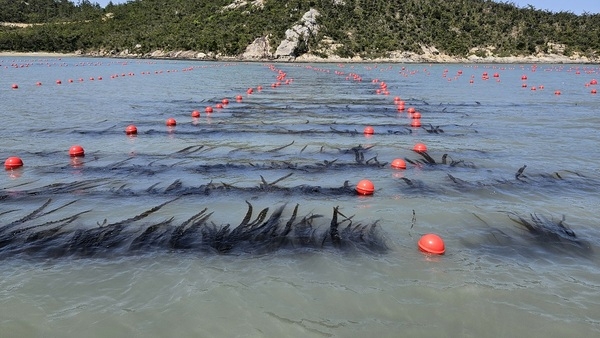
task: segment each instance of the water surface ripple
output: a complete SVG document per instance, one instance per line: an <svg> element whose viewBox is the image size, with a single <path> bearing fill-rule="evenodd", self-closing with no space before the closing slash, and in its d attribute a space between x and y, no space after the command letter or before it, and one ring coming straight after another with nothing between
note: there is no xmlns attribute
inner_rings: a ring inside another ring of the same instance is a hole
<svg viewBox="0 0 600 338"><path fill-rule="evenodd" d="M22 157L25 167L0 174L0 252L3 264L0 281L0 329L8 336L104 337L109 336L362 337L366 336L587 337L600 333L600 241L597 211L600 201L599 98L590 93L599 68L585 65L276 64L70 58L0 57L0 111L3 122L1 155ZM244 224L249 206L253 208L250 224L266 207L265 222L282 208L271 237L255 230L241 249L207 246L204 237L219 243L221 226ZM419 237L432 231L445 239L446 255L430 257L416 250ZM197 241L176 242L174 229L190 219L198 223ZM397 110L396 96L422 114L422 128L412 127L409 113ZM366 177L377 187L373 196L359 197L353 187ZM282 235L287 221L294 230L310 223L311 242L299 240L301 231ZM342 246L331 233L332 218L356 231L341 233ZM67 152L74 143L85 147L86 157L72 159ZM409 162L406 170L391 169L390 162L397 157ZM128 124L136 124L139 135L130 138L123 132ZM427 144L427 157L411 150L416 143ZM164 125L170 116L178 121L174 128ZM374 136L363 135L365 126L374 127ZM217 109L224 97L230 103ZM193 109L202 114L192 119Z"/></svg>

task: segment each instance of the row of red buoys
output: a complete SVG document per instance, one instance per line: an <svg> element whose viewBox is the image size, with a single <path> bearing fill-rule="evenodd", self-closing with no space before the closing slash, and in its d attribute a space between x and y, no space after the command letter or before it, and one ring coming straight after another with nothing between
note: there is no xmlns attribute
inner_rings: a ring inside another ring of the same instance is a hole
<svg viewBox="0 0 600 338"><path fill-rule="evenodd" d="M355 189L359 195L372 195L375 190L374 184L369 180L366 179L359 181ZM395 169L407 169L406 163L403 159L397 158L392 161L391 167ZM427 151L426 145L422 143L416 143L412 150L418 153L423 153Z"/></svg>
<svg viewBox="0 0 600 338"><path fill-rule="evenodd" d="M11 156L6 159L4 165L6 170L11 170L19 168L23 166L23 162L21 158L15 156ZM69 150L69 155L72 157L81 157L85 156L85 152L82 146L78 145L73 145Z"/></svg>
<svg viewBox="0 0 600 338"><path fill-rule="evenodd" d="M211 106L206 106L203 111L207 114L211 114L217 109L224 109L229 103L229 99L225 98L220 102L215 104L214 108ZM170 127L176 126L176 121L173 117L166 120L166 125ZM202 115L199 110L194 110L190 113L192 118L198 118ZM284 79L287 74L279 70L278 80ZM241 103L243 99L243 95L236 95L235 98L236 102ZM254 93L254 89L251 87L246 90L246 94L250 95ZM256 88L257 91L262 91L263 87L259 84ZM287 79L285 84L290 84L293 79ZM274 67L271 67L272 70L275 70Z"/></svg>
<svg viewBox="0 0 600 338"><path fill-rule="evenodd" d="M6 159L5 164L5 169L10 170L19 168L23 166L23 162L20 157L13 156ZM69 155L72 157L81 157L85 156L84 148L79 145L74 145L69 150ZM126 135L137 135L137 127L134 125L130 125L125 128ZM222 108L230 102L226 98L214 106L218 109ZM173 118L166 119L167 126L175 126L177 121ZM205 108L205 113L212 113L214 109L210 106ZM243 99L241 95L237 95L235 99L238 103ZM20 87L15 83L11 85L12 89L17 89ZM56 84L61 85L63 80L56 80ZM194 111L192 115L200 115L199 111ZM254 91L250 88L246 93L250 94ZM262 91L262 86L257 86L258 91ZM36 82L36 86L41 86L42 82ZM291 83L291 79L285 82L287 84ZM94 77L90 77L90 81L94 81ZM68 82L73 83L73 79L69 79ZM279 75L283 79L286 75ZM118 77L118 75L112 76L110 77L113 78ZM98 80L102 80L102 77L97 77ZM135 74L129 73L130 77ZM84 81L81 77L80 82ZM126 76L124 73L122 76Z"/></svg>
<svg viewBox="0 0 600 338"><path fill-rule="evenodd" d="M111 79L128 76L134 76L136 73L130 72L128 73L122 73L121 75L117 74L110 75ZM103 80L103 76L99 76L95 77L89 77L89 80L92 81L98 80L99 81ZM20 67L17 65L10 65L16 68L20 68L27 67L30 65L20 65ZM58 79L54 82L58 85L64 84L63 83L62 79ZM20 87L16 83L11 85L11 89L17 89ZM70 77L67 81L69 83L73 83L76 81ZM183 69L183 71L191 71L195 67L189 67L191 68ZM162 74L163 72L162 70L158 71L158 70L153 73L156 74ZM43 84L39 81L35 83L36 86L40 86ZM80 77L77 81L80 82L84 82L84 79ZM177 70L172 71L168 70L165 72L169 73L173 72L177 72ZM151 72L141 72L141 74L151 74ZM128 64L119 64L124 66ZM64 67L65 65L60 64ZM100 65L99 63L95 66ZM74 65L77 66L79 65Z"/></svg>
<svg viewBox="0 0 600 338"><path fill-rule="evenodd" d="M220 103L216 103L215 106L216 109L222 109L229 104L229 99L223 98ZM168 118L165 122L166 126L170 127L174 127L177 125L177 121L173 118ZM135 126L131 125L126 128L126 135L133 135L137 134L137 127L134 132L132 131ZM192 118L200 118L201 114L199 110L193 110L191 113ZM211 106L206 106L204 110L205 114L210 114L214 112L214 108ZM235 98L236 102L240 103L243 99L242 95L237 95ZM282 75L281 70L277 79L283 79L286 75L284 72ZM250 88L246 91L248 95L255 93L254 92L253 88ZM258 91L262 91L262 86L258 85L257 88ZM292 79L286 80L286 84L290 84ZM125 76L125 74L122 75Z"/></svg>

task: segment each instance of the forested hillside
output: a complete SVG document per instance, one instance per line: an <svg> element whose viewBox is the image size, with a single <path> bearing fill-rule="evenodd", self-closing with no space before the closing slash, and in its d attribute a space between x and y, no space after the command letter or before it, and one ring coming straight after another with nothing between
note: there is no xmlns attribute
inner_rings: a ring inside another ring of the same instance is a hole
<svg viewBox="0 0 600 338"><path fill-rule="evenodd" d="M109 5L105 9L92 2L84 0L74 4L66 0L0 0L0 22L35 24L24 28L5 25L0 27L0 50L21 51L49 51L66 52L115 51L130 50L140 54L149 53L155 50L187 50L233 56L240 55L255 38L268 37L273 51L285 37L285 32L301 19L302 15L312 8L319 12L318 20L319 30L311 33L298 51L324 54L325 41L337 47L327 52L344 57L360 56L367 58L386 56L390 51L422 52L421 45L433 46L443 53L462 57L472 54L492 52L497 56L530 55L541 52L595 56L600 49L600 15L561 13L555 14L533 8L521 9L509 3L498 3L487 0L283 0L244 1L240 0L135 0L119 5Z"/></svg>

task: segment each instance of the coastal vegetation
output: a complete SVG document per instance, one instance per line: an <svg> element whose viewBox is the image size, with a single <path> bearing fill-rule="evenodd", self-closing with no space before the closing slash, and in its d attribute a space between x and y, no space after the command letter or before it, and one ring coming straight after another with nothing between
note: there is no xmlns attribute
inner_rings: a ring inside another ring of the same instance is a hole
<svg viewBox="0 0 600 338"><path fill-rule="evenodd" d="M501 3L488 0L274 0L216 0L210 1L188 0L132 0L124 4L115 5L111 3L104 8L88 0L80 0L75 3L65 0L0 0L0 48L5 51L33 52L38 51L91 53L95 51L110 53L126 52L142 55L158 50L185 50L201 52L211 55L238 56L257 38L266 37L271 42L269 47L273 53L280 42L285 39L287 30L300 21L303 15L312 8L318 11L317 22L319 29L300 37L301 42L294 52L299 55L309 52L319 56L329 56L375 58L388 56L392 52L423 53L424 46L431 47L444 54L461 57L493 55L497 56L530 55L549 53L571 56L575 54L595 58L600 50L600 14L575 15L569 12L552 13L532 7L520 8L509 2Z"/></svg>

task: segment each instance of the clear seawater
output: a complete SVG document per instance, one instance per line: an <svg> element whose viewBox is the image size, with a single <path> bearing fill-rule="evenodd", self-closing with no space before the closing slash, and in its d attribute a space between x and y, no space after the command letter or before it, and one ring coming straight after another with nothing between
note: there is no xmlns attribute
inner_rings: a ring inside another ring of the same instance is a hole
<svg viewBox="0 0 600 338"><path fill-rule="evenodd" d="M599 69L596 65L300 64L68 58L0 57L1 160L19 155L25 167L0 173L0 227L22 218L50 200L47 211L72 203L41 218L40 222L58 220L86 210L71 227L96 227L103 223L128 219L164 202L174 200L139 224L158 222L174 217L174 223L182 222L206 207L216 225L240 223L250 202L256 210L286 205L284 220L298 203L300 215L322 214L325 229L336 205L343 214L365 223L376 221L390 249L387 253L347 252L331 248L284 250L263 254L151 251L136 255L108 255L104 257L45 257L3 254L0 275L0 337L370 337L592 337L600 334L600 241L597 212L600 205L600 96L590 94ZM534 236L512 220L518 217L529 218L531 214L564 221L577 236L574 246ZM436 233L444 239L447 253L438 257L419 252L416 242L425 233ZM327 193L327 189L356 184L366 178L376 185L373 196ZM422 128L411 127L409 113L397 111L396 96L421 113ZM436 164L423 164L423 157L412 150L416 143L424 143ZM244 188L200 193L195 188L212 183ZM67 152L75 143L85 148L85 157L73 160ZM406 170L392 169L389 164L395 157L411 160ZM128 138L123 130L134 123L139 135ZM363 147L364 161L358 161L352 148ZM252 189L281 179L274 189ZM281 71L286 75L280 86L272 87ZM311 193L293 188L304 185L316 188ZM365 126L374 127L374 136L363 135ZM170 116L178 121L175 127L164 126ZM223 109L214 107L224 98L230 101ZM377 92L383 81L390 93ZM196 120L190 116L194 109L202 114ZM215 108L212 115L203 110L208 106Z"/></svg>

